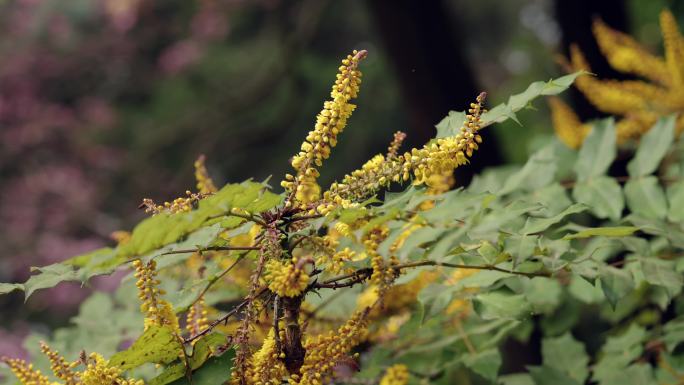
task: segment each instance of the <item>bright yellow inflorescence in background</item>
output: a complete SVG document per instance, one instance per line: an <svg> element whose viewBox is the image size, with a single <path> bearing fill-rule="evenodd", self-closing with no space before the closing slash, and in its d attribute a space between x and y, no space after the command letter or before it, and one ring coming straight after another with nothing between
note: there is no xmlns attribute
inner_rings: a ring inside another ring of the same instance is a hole
<svg viewBox="0 0 684 385"><path fill-rule="evenodd" d="M407 366L399 363L388 368L385 375L381 378L380 385L406 385L409 378L409 374Z"/></svg>
<svg viewBox="0 0 684 385"><path fill-rule="evenodd" d="M665 49L665 57L661 58L654 55L628 35L612 29L600 20L596 20L593 25L593 31L600 49L612 67L622 72L636 75L646 80L600 80L590 76L582 76L577 78L575 85L596 108L603 112L623 117L616 124L617 139L619 143L638 139L651 128L659 117L684 112L684 39L671 12L664 10L659 17ZM581 123L572 110L559 99L554 97L550 102L553 124L559 139L571 148L578 148L590 130L590 125ZM578 46L572 46L568 69L572 71L592 71ZM678 134L684 130L684 115L680 114L676 124Z"/></svg>

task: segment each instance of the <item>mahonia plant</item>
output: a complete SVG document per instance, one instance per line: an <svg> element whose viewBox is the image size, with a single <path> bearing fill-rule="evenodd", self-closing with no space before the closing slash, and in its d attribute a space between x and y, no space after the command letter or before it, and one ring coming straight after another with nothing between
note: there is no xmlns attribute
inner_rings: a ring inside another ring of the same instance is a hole
<svg viewBox="0 0 684 385"><path fill-rule="evenodd" d="M593 31L597 44L610 65L615 69L626 74L634 75L645 80L602 80L589 76L579 78L575 84L590 103L602 112L622 117L616 125L618 143L638 139L662 117L675 113L684 113L684 38L681 34L674 16L669 10L663 10L660 15L660 23L665 51L664 58L657 57L627 34L614 30L599 19L593 21ZM578 148L591 129L591 125L582 123L572 109L559 98L550 98L550 104L555 130L560 140L572 148ZM571 45L570 50L570 62L565 64L569 71L592 71L578 45ZM678 135L684 130L684 115L679 115L676 125L676 131Z"/></svg>
<svg viewBox="0 0 684 385"><path fill-rule="evenodd" d="M196 191L161 205L147 198L140 207L152 214L131 231L112 234L117 245L40 268L24 283L0 284L0 294L22 289L27 295L63 281L85 282L94 276L132 268L132 273L113 296L97 293L84 303L74 326L57 331L38 346L47 360L34 354L33 364L10 358L2 358L21 384L165 385L204 384L274 385L373 384L388 385L474 383L535 384L559 383L609 385L634 378L640 384L681 382L684 377L684 356L676 349L682 341L681 261L684 250L684 146L675 144L676 118L661 119L643 137L626 177L606 175L616 154L617 126L610 119L591 126L579 153L569 153L554 141L536 152L523 167L488 170L467 187L454 189L453 169L466 165L483 141L479 130L512 117L539 95L556 95L569 87L581 72L533 85L487 112L483 92L461 113L452 111L437 127L437 137L419 148L401 151L406 134L396 131L384 154L378 154L325 189L319 182L320 171L351 117L360 88L362 63L368 52L360 50L343 59L329 97L298 152L291 159L292 171L282 179L283 193L274 193L266 182L247 181L218 188L208 174L203 155L195 163ZM541 359L508 355L505 346L515 340L531 346L533 338L541 339ZM602 319L587 341L583 312ZM558 171L564 162L576 163L570 174ZM136 306L129 306L136 291ZM59 347L61 355L47 345Z"/></svg>

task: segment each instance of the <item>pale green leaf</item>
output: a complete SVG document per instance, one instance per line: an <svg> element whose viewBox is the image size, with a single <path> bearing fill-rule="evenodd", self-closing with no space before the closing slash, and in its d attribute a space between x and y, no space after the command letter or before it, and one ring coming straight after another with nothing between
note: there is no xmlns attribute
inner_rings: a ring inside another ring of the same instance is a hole
<svg viewBox="0 0 684 385"><path fill-rule="evenodd" d="M16 290L21 290L25 289L23 284L13 283L0 283L0 295L2 294L6 294L12 292Z"/></svg>
<svg viewBox="0 0 684 385"><path fill-rule="evenodd" d="M627 205L633 213L649 218L664 219L667 214L667 200L662 188L659 183L657 178L653 176L648 176L629 180L625 185L624 189Z"/></svg>
<svg viewBox="0 0 684 385"><path fill-rule="evenodd" d="M553 181L557 166L556 165L557 157L555 157L554 145L548 145L531 156L522 169L508 178L505 183L499 194L503 195L519 189L533 191L541 188L547 185Z"/></svg>
<svg viewBox="0 0 684 385"><path fill-rule="evenodd" d="M496 348L483 351L473 354L469 354L464 357L463 362L464 365L483 377L491 381L495 380L502 363L501 353Z"/></svg>
<svg viewBox="0 0 684 385"><path fill-rule="evenodd" d="M622 190L617 182L612 178L605 176L598 176L583 182L578 182L573 189L572 195L577 202L587 205L594 214L600 218L609 218L616 221L620 219L624 206L624 199Z"/></svg>
<svg viewBox="0 0 684 385"><path fill-rule="evenodd" d="M555 224L563 220L567 216L573 214L579 213L584 211L588 208L585 204L577 203L579 204L574 204L567 208L562 212L552 217L548 218L530 218L525 225L522 231L522 234L526 234L537 233L544 231Z"/></svg>
<svg viewBox="0 0 684 385"><path fill-rule="evenodd" d="M592 178L604 175L617 155L616 142L616 135L614 121L611 117L594 123L593 128L584 141L581 148L574 168L579 181L585 181Z"/></svg>
<svg viewBox="0 0 684 385"><path fill-rule="evenodd" d="M477 295L473 301L473 305L476 312L485 320L498 319L520 319L530 315L530 305L526 300L524 295L520 294L514 294L504 291L494 291Z"/></svg>
<svg viewBox="0 0 684 385"><path fill-rule="evenodd" d="M676 222L684 222L684 181L679 181L667 187L667 194L669 205L668 215L667 216L669 221Z"/></svg>
<svg viewBox="0 0 684 385"><path fill-rule="evenodd" d="M601 266L599 279L601 284L602 289L606 298L613 308L615 308L618 302L634 289L634 280L629 272L609 266Z"/></svg>
<svg viewBox="0 0 684 385"><path fill-rule="evenodd" d="M676 117L673 115L659 119L656 123L640 140L639 146L635 155L632 160L628 163L627 168L629 175L633 177L645 176L651 174L655 171L670 147L674 139Z"/></svg>
<svg viewBox="0 0 684 385"><path fill-rule="evenodd" d="M586 72L580 71L546 82L540 81L532 83L524 92L510 96L508 103L501 104L492 108L482 116L483 127L496 123L500 123L509 119L517 120L514 113L528 106L532 100L542 95L555 95L569 88L570 86L578 76L586 74ZM457 134L465 119L465 112L450 111L449 114L436 125L437 131L437 138L453 136Z"/></svg>
<svg viewBox="0 0 684 385"><path fill-rule="evenodd" d="M681 273L677 272L675 269L675 262L659 259L654 257L648 258L640 258L641 270L647 282L653 285L663 286L671 299L681 292L684 281Z"/></svg>
<svg viewBox="0 0 684 385"><path fill-rule="evenodd" d="M589 359L583 344L575 339L569 332L559 337L553 338L545 338L542 342L542 353L544 365L554 368L562 372L582 385L590 374L588 369Z"/></svg>

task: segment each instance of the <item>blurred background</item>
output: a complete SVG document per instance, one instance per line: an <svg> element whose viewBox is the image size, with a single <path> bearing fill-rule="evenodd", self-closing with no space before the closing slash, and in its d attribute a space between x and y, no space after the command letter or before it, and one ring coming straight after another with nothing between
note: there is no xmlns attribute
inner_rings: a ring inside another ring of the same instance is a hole
<svg viewBox="0 0 684 385"><path fill-rule="evenodd" d="M271 176L274 187L289 168L288 160L308 131L328 94L341 58L354 49L368 49L369 57L362 65L365 79L354 116L322 175L323 185L359 166L373 154L384 151L395 130L408 132L407 145L421 145L435 134L434 126L451 110L463 110L481 89L489 92L489 106L505 101L509 94L524 90L530 82L563 75L554 55L564 54L570 42L579 42L599 77L620 77L603 61L593 40L590 25L593 17L601 17L614 28L627 31L656 52L662 51L657 13L668 6L680 19L684 18L684 1L647 0L506 0L453 1L307 0L0 0L0 282L23 282L29 275L29 266L44 265L112 243L110 232L130 228L145 215L136 209L143 197L167 201L194 187L193 160L204 152L210 172L218 183L238 182L250 177L261 180ZM63 283L56 288L37 293L24 304L23 292L0 297L0 355L25 356L21 341L31 330L48 330L66 324L90 289ZM553 135L543 101L533 106L544 113L521 112L522 127L510 122L490 129L469 173L490 165L524 161L531 151ZM584 119L599 116L573 92L567 96ZM93 281L92 286L105 291L118 285L116 276ZM457 183L466 184L472 174L458 174Z"/></svg>

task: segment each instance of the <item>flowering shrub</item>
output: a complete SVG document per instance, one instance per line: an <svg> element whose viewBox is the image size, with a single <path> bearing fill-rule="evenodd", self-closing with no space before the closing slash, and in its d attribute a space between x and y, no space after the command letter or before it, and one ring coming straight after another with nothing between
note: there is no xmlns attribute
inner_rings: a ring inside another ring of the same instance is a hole
<svg viewBox="0 0 684 385"><path fill-rule="evenodd" d="M533 85L487 112L485 92L476 96L465 112L451 112L438 126L437 137L424 146L401 153L403 133L396 133L387 150L325 189L318 184L318 176L356 106L351 103L360 91L362 62L368 52L356 50L343 59L331 95L292 162L293 173L284 176L280 195L266 182L247 181L217 188L204 168L203 157L196 162L197 191L162 205L146 198L141 206L152 214L129 233L118 233L118 244L38 269L26 282L0 284L0 294L21 289L28 295L63 281L88 282L89 278L132 267L136 272L112 295L97 293L83 305L72 327L28 339L34 350L34 363L3 357L6 366L22 384L260 384L379 383L383 385L475 383L552 384L679 383L683 380L681 299L684 240L684 146L675 140L675 116L662 117L642 138L627 167L627 175L608 176L616 157L616 126L611 118L593 124L577 153L555 141L537 151L522 168L490 169L464 188L452 189L454 168L465 166L483 144L479 130L511 118L539 95L556 95L569 87L582 72ZM509 350L511 341L540 346L541 358L523 356ZM404 186L401 192L386 191L389 186Z"/></svg>

